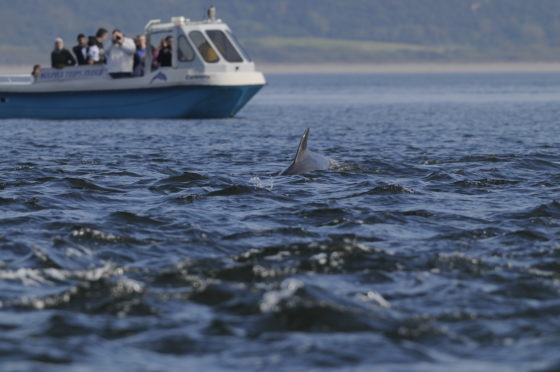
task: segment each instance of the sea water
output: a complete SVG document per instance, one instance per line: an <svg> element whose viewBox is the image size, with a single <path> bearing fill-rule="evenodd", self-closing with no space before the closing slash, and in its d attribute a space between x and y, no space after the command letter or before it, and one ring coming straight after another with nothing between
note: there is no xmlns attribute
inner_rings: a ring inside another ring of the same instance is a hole
<svg viewBox="0 0 560 372"><path fill-rule="evenodd" d="M224 120L96 120L82 121L0 120L0 369L4 371L126 370L143 371L237 371L400 370L405 371L558 370L560 359L560 74L525 74L270 75L269 84L235 118ZM334 169L287 177L277 176L293 159L301 134L310 127L309 148L336 161Z"/></svg>

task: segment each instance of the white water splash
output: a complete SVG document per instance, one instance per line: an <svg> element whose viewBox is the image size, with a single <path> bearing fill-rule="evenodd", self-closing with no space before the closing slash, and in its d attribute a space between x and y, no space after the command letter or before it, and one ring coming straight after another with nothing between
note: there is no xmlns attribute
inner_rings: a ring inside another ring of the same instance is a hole
<svg viewBox="0 0 560 372"><path fill-rule="evenodd" d="M255 176L248 181L252 184L253 187L261 189L264 189L268 191L272 191L274 187L274 180L271 176L268 180L261 180L259 177Z"/></svg>

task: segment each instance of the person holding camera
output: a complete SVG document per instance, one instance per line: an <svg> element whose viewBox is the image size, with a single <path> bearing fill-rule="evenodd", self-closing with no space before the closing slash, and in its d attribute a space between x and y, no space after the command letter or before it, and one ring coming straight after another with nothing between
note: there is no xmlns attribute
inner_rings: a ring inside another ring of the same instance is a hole
<svg viewBox="0 0 560 372"><path fill-rule="evenodd" d="M107 62L107 68L110 75L114 78L132 77L134 54L136 50L136 47L133 40L124 36L120 30L116 29L112 32L111 44L105 51L105 55Z"/></svg>

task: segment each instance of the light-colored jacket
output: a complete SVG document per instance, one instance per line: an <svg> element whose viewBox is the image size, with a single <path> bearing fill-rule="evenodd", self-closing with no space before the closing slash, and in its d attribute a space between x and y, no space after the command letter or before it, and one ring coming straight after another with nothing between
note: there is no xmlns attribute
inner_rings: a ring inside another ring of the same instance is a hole
<svg viewBox="0 0 560 372"><path fill-rule="evenodd" d="M122 72L128 72L132 73L133 69L133 58L136 47L132 39L125 37L122 45L116 44L112 44L105 50L105 54L107 61L107 68L109 73Z"/></svg>

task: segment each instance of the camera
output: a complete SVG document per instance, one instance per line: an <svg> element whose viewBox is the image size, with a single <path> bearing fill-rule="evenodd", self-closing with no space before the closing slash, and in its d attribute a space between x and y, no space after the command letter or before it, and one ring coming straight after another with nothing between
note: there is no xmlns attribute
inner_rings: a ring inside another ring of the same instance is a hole
<svg viewBox="0 0 560 372"><path fill-rule="evenodd" d="M122 39L121 36L117 35L116 38L117 41L120 41Z"/></svg>

